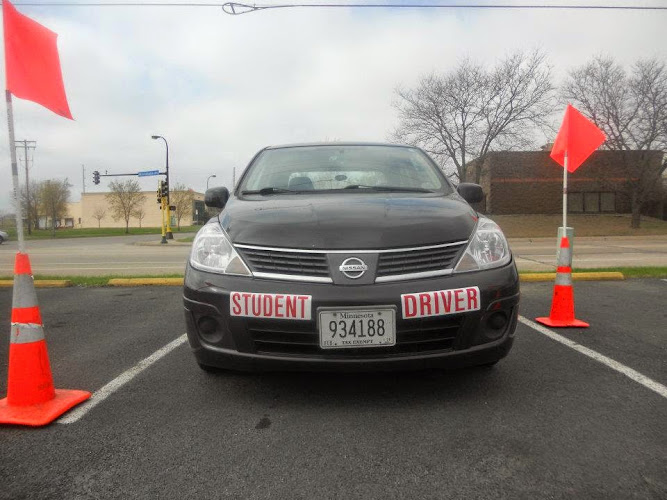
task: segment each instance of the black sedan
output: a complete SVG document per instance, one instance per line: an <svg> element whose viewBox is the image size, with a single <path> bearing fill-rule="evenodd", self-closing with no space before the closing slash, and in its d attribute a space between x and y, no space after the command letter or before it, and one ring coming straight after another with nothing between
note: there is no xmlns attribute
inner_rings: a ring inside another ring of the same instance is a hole
<svg viewBox="0 0 667 500"><path fill-rule="evenodd" d="M197 362L204 370L383 370L492 365L510 352L518 315L519 283L516 267L504 235L493 221L477 213L469 204L482 200L482 189L479 185L462 183L455 189L428 155L416 147L368 143L329 143L267 147L254 156L231 195L225 187L207 190L205 204L221 209L219 216L210 220L196 235L185 273L184 299L187 334Z"/></svg>

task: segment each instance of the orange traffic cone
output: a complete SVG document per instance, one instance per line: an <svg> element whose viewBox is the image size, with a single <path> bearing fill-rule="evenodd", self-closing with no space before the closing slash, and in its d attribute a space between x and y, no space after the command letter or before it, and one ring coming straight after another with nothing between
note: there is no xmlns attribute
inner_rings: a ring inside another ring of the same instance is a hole
<svg viewBox="0 0 667 500"><path fill-rule="evenodd" d="M575 318L573 289L571 271L572 256L568 238L564 235L561 240L560 250L558 260L558 265L554 288L551 311L549 317L539 317L535 320L545 325L553 327L589 327L589 324Z"/></svg>
<svg viewBox="0 0 667 500"><path fill-rule="evenodd" d="M9 361L7 397L0 401L0 424L12 424L36 426L46 425L74 406L89 398L91 394L87 391L54 389L47 349L40 312L37 301L28 254L16 253L15 265Z"/></svg>

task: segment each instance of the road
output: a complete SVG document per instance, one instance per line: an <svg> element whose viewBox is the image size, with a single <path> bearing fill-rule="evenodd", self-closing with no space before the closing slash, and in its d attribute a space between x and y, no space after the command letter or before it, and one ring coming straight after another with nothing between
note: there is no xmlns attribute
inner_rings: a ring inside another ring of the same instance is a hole
<svg viewBox="0 0 667 500"><path fill-rule="evenodd" d="M98 390L174 340L177 346L71 424L57 423L41 429L0 427L0 499L70 498L354 498L375 499L412 498L552 498L667 499L667 398L626 376L520 322L514 350L494 368L386 374L206 374L197 367L183 336L180 288L146 288L38 289L56 387ZM558 330L558 334L641 373L658 384L667 385L665 311L660 305L667 290L666 280L632 280L623 282L576 283L577 315L593 325L587 330ZM521 316L530 319L548 312L552 284L532 283L522 286ZM12 290L0 290L0 331L8 332ZM0 364L0 394L6 394L6 364ZM0 359L7 360L7 342L0 343Z"/></svg>
<svg viewBox="0 0 667 500"><path fill-rule="evenodd" d="M159 245L159 235L137 235L124 237L105 237L28 241L28 248L34 273L45 275L76 275L80 276L111 275L132 275L141 274L154 275L183 273L190 245L171 241L168 245ZM574 247L574 267L593 268L627 266L667 266L667 236L577 238ZM509 240L516 259L520 271L541 270L555 270L556 238L522 239ZM16 242L8 242L0 246L0 276L12 275L14 254L17 248ZM180 238L188 235L183 234L175 237Z"/></svg>
<svg viewBox="0 0 667 500"><path fill-rule="evenodd" d="M34 274L68 276L133 275L140 274L155 275L184 273L186 259L189 253L190 245L171 240L165 245L159 245L160 235L131 235L125 236L76 238L49 240L33 240L27 242L27 249L30 256ZM14 240L0 245L0 275L11 275L13 271L13 258L18 246ZM193 234L176 234L175 238L184 238Z"/></svg>

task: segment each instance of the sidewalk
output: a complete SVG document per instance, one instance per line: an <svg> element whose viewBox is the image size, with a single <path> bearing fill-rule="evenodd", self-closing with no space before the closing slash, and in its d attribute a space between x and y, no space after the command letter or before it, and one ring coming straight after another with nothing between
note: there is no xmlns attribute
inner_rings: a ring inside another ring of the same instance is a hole
<svg viewBox="0 0 667 500"><path fill-rule="evenodd" d="M604 237L575 237L573 245L573 268L598 268L628 266L636 267L649 266L667 266L667 235L634 237L630 236ZM554 234L554 238L513 238L509 239L510 246L514 254L520 271L555 271L556 263L557 239Z"/></svg>

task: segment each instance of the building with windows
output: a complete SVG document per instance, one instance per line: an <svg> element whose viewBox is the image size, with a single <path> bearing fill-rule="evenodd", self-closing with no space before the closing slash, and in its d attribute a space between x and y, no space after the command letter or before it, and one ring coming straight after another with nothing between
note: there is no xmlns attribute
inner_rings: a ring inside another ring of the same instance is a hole
<svg viewBox="0 0 667 500"><path fill-rule="evenodd" d="M536 151L506 151L489 153L483 161L475 160L466 165L466 181L482 184L486 199L475 207L481 212L498 215L511 214L557 214L562 212L563 168L549 157L550 150ZM664 160L664 153L660 151L621 151L598 150L591 155L582 166L573 173L568 173L568 213L631 213L631 192L629 184L633 169L626 166L646 162L648 168L660 171ZM659 185L656 198L644 207L644 215L664 218L665 188Z"/></svg>

